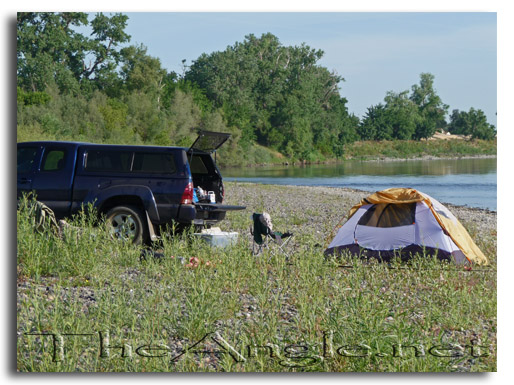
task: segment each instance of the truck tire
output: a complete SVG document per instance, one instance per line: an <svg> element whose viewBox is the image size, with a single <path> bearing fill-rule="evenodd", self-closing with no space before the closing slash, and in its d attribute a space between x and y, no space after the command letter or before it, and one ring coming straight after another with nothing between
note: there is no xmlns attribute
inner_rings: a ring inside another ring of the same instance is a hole
<svg viewBox="0 0 514 385"><path fill-rule="evenodd" d="M138 207L126 205L128 206L117 206L109 210L106 215L106 222L114 238L126 241L129 241L136 245L138 245L148 240L148 228L144 214Z"/></svg>

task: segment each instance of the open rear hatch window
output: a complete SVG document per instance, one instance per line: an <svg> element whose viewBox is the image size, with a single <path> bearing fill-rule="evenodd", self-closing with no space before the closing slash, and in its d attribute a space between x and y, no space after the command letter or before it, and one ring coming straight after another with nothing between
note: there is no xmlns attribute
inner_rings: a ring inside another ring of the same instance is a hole
<svg viewBox="0 0 514 385"><path fill-rule="evenodd" d="M216 151L220 147L230 138L231 134L225 133L213 132L205 131L201 131L198 137L189 149L188 152L195 150L203 151L209 153Z"/></svg>

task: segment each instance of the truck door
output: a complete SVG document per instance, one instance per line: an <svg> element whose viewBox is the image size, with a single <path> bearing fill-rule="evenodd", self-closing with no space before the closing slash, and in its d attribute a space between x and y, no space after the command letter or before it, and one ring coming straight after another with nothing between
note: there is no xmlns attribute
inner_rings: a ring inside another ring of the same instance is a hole
<svg viewBox="0 0 514 385"><path fill-rule="evenodd" d="M32 190L32 183L36 169L38 168L41 154L41 146L33 144L26 145L18 145L17 150L17 198L19 199L24 193L27 194Z"/></svg>
<svg viewBox="0 0 514 385"><path fill-rule="evenodd" d="M69 214L71 206L73 179L75 167L76 153L75 148L57 144L53 144L44 148L39 172L35 173L32 182L32 189L37 193L37 200L42 202L54 211L57 218L61 218Z"/></svg>

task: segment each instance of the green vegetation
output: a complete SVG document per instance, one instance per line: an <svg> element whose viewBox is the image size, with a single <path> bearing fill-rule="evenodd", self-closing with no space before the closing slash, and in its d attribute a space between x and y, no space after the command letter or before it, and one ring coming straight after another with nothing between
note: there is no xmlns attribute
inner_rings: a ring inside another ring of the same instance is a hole
<svg viewBox="0 0 514 385"><path fill-rule="evenodd" d="M448 126L448 131L453 134L468 135L473 138L488 139L493 139L495 136L495 127L487 123L487 119L483 111L472 108L468 112L456 110L454 109L450 117L450 123Z"/></svg>
<svg viewBox="0 0 514 385"><path fill-rule="evenodd" d="M437 129L449 128L453 132L463 132L475 139L495 139L495 127L488 124L482 111L473 109L468 112L453 112L449 127L445 119L449 106L444 104L434 88L434 75L421 73L419 84L413 85L411 91L387 92L383 104L371 105L362 120L348 111L346 99L339 94L343 78L318 64L324 53L304 44L297 46L283 46L275 35L267 33L259 37L251 35L220 52L204 53L189 65L184 61L184 72L180 74L163 69L159 59L149 56L144 45L130 45L130 36L125 32L128 16L121 14L106 15L99 13L90 20L85 13L41 13L19 12L17 19L17 141L40 140L76 140L103 143L172 145L189 146L199 130L224 131L232 134L231 141L220 150L218 157L222 165L240 165L275 162L279 160L311 162L343 158L348 145L361 140L419 140L432 136Z"/></svg>
<svg viewBox="0 0 514 385"><path fill-rule="evenodd" d="M47 227L43 232L35 232L33 219L27 212L27 201L22 201L17 215L18 285L17 367L20 372L75 372L236 371L240 372L343 371L427 371L496 371L496 233L478 235L472 224L464 224L491 260L491 265L471 271L433 260L420 259L408 264L366 263L357 259L325 260L317 237L312 232L297 236L292 259L287 264L283 257L253 256L248 234L240 230L249 227L248 212L231 213L226 226L241 233L238 244L228 249L212 249L188 233L175 237L165 236L157 250L163 257L140 259L140 250L131 245L110 239L102 225L95 227L91 218L83 214L76 216L60 238ZM272 211L278 229L291 220ZM341 198L323 196L326 205L332 205ZM313 220L320 220L324 214L312 211ZM215 330L222 338L215 339Z"/></svg>

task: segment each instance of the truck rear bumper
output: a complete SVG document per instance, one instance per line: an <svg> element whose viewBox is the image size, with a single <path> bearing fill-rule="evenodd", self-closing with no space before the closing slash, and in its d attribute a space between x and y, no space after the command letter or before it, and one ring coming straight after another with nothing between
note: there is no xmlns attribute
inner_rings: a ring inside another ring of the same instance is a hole
<svg viewBox="0 0 514 385"><path fill-rule="evenodd" d="M197 213L197 211L194 205L186 205L184 204L179 206L177 218L176 217L177 222L187 224L191 224L196 217Z"/></svg>

